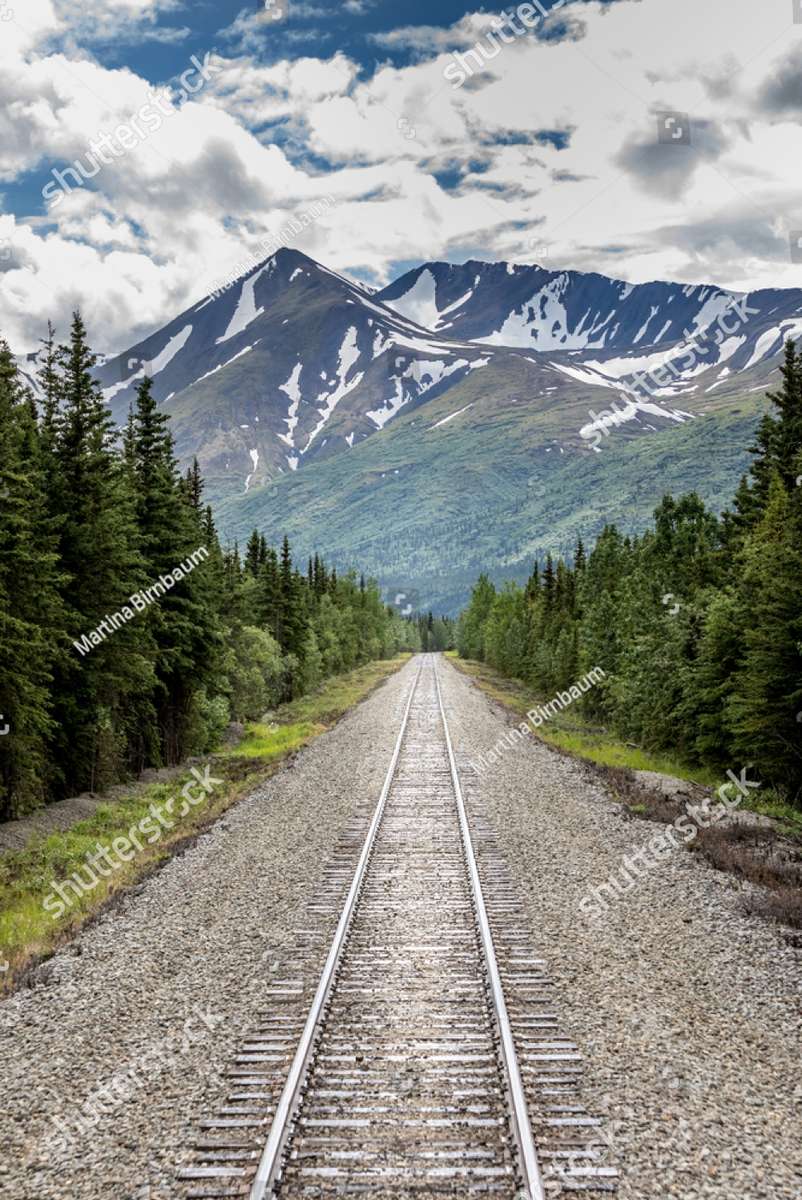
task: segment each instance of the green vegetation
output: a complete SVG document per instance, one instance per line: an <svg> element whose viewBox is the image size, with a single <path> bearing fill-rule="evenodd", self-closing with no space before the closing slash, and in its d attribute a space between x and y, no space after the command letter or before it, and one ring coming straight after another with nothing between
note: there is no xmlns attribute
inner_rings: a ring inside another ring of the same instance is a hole
<svg viewBox="0 0 802 1200"><path fill-rule="evenodd" d="M569 753L601 765L656 772L708 786L720 783L720 776L711 768L692 764L674 755L652 751L624 742L611 731L601 726L585 715L578 704L563 711L556 711L551 719L533 732L534 736ZM545 703L554 697L537 694L521 680L508 678L485 663L450 656L455 666L475 679L481 689L504 706L523 716L532 708Z"/></svg>
<svg viewBox="0 0 802 1200"><path fill-rule="evenodd" d="M241 756L258 759L269 762L301 747L313 738L323 728L308 722L302 722L280 727L258 723L248 723L245 736L235 750L228 752L230 756Z"/></svg>
<svg viewBox="0 0 802 1200"><path fill-rule="evenodd" d="M569 720L588 720L595 729L544 727L543 735L600 761L655 769L656 756L676 756L686 767L672 763L669 774L721 773L746 766L779 801L802 809L802 402L802 358L789 341L782 370L783 388L769 397L776 411L763 417L752 448L753 462L737 491L732 509L717 517L694 492L677 499L665 495L654 513L654 526L637 538L624 537L614 525L605 526L588 557L579 537L571 563L547 555L544 567L537 562L524 587L509 582L499 591L483 574L459 622L457 640L460 656L485 661L505 675L524 680L537 696L550 699L569 690ZM614 749L599 728L643 749L644 757ZM593 667L605 675L596 686L574 686Z"/></svg>
<svg viewBox="0 0 802 1200"><path fill-rule="evenodd" d="M99 792L152 766L173 765L216 746L229 720L258 720L266 709L314 690L328 677L420 645L419 627L384 605L375 584L352 573L339 576L315 553L303 574L294 563L286 536L279 554L254 530L243 561L237 548L221 548L197 464L180 477L165 414L156 409L149 378L143 379L121 440L91 370L95 364L79 314L75 314L69 343L57 348L50 329L40 370L41 404L24 388L6 343L0 342L0 720L8 728L0 740L0 820L19 816L53 800L87 791Z"/></svg>
<svg viewBox="0 0 802 1200"><path fill-rule="evenodd" d="M398 655L391 660L376 661L327 682L314 693L279 708L270 724L249 726L237 747L210 759L211 775L224 781L210 793L205 803L187 813L153 845L147 845L128 862L123 862L107 877L97 876L97 884L75 900L69 910L55 919L42 905L56 884L86 866L87 856L96 853L98 841L108 845L150 815L152 805L163 807L192 777L178 773L171 783L132 786L130 794L99 806L93 815L68 830L38 837L25 850L0 856L0 964L9 963L10 971L0 975L0 990L7 989L23 968L67 939L114 896L156 868L262 780L270 776L279 762L320 734L406 662L409 655ZM302 705L304 720L297 719Z"/></svg>
<svg viewBox="0 0 802 1200"><path fill-rule="evenodd" d="M394 670L408 660L409 655L404 653L391 660L374 661L345 674L333 677L321 688L312 693L282 704L270 715L272 719L266 723L251 723L247 725L245 735L236 747L226 754L270 761L298 749L334 723L346 712L362 700Z"/></svg>
<svg viewBox="0 0 802 1200"><path fill-rule="evenodd" d="M245 538L255 523L273 538L286 531L301 553L306 554L324 529L326 550L332 562L357 562L392 590L421 597L414 605L456 615L464 605L481 571L497 583L510 578L524 585L534 559L544 560L547 552L570 556L579 535L592 542L613 512L627 533L643 531L663 493L696 490L706 504L720 511L749 462L747 448L766 405L765 396L747 392L753 377L738 377L741 393L723 388L703 398L683 397L683 407L696 414L695 419L647 433L636 421L613 432L599 453L592 453L577 435L589 418L587 389L554 371L547 378L556 390L543 395L543 372L522 357L483 369L423 405L402 410L384 429L354 443L353 450L320 458L236 497L222 496L214 511L226 536ZM469 405L467 411L437 429L437 422Z"/></svg>

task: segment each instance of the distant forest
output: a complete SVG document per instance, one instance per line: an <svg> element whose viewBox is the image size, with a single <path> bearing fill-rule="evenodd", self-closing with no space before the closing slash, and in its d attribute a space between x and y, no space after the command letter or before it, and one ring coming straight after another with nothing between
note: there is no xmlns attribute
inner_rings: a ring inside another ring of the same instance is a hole
<svg viewBox="0 0 802 1200"><path fill-rule="evenodd" d="M569 687L587 670L600 666L607 678L578 701L585 713L648 749L676 751L690 761L725 769L751 763L762 782L802 808L802 357L788 341L780 391L768 394L775 411L763 418L750 451L755 456L730 508L720 516L707 510L695 492L675 500L667 494L654 513L654 526L640 537L626 537L613 525L606 525L588 556L580 540L571 563L549 559L535 568L524 589L511 582L498 591L485 575L480 578L458 625L458 650L464 658L483 660L510 676L522 679L544 697Z"/></svg>
<svg viewBox="0 0 802 1200"><path fill-rule="evenodd" d="M180 476L166 416L158 411L149 380L143 378L123 435L115 428L92 372L95 361L79 314L74 315L69 344L56 346L51 327L41 357L38 401L22 383L8 345L0 339L0 819L21 815L50 801L89 790L98 791L143 770L214 749L229 721L257 718L279 702L312 690L327 676L440 639L432 621L407 620L383 603L376 585L352 573L340 577L317 555L299 572L286 539L278 553L255 531L244 553L220 545L197 465Z"/></svg>

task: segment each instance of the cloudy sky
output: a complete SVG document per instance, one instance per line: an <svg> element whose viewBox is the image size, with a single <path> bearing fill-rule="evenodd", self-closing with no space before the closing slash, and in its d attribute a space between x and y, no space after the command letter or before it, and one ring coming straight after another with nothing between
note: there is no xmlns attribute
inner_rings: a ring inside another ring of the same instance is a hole
<svg viewBox="0 0 802 1200"><path fill-rule="evenodd" d="M714 282L741 290L770 286L802 286L802 263L792 261L791 235L802 228L799 165L802 155L802 0L567 0L544 19L532 9L496 34L502 10L444 0L269 0L278 19L253 0L0 0L0 329L17 351L34 349L49 316L63 332L72 307L81 306L98 350L122 350L204 295L294 220L299 230L289 241L327 265L378 286L421 259L503 259L602 272L636 282L656 278Z"/></svg>

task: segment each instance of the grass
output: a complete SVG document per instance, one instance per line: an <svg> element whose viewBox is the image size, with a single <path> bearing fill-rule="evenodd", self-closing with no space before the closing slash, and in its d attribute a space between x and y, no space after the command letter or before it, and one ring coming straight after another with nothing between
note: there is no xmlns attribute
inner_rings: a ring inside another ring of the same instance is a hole
<svg viewBox="0 0 802 1200"><path fill-rule="evenodd" d="M188 771L168 784L134 785L129 794L99 806L92 815L65 831L37 837L23 850L0 856L0 993L10 991L25 970L54 951L118 896L192 841L261 780L269 776L283 760L322 733L409 659L407 654L371 663L328 681L313 694L278 708L270 724L250 723L237 747L208 757L212 777L222 780L198 805L179 818L180 804L176 803L173 828L162 828L162 836L150 846L141 834L142 848L79 898L71 889L72 907L57 916L43 907L54 886L85 866L87 855L96 853L98 841L107 846L151 815L151 805L164 806L192 777Z"/></svg>
<svg viewBox="0 0 802 1200"><path fill-rule="evenodd" d="M285 725L254 723L247 725L245 736L234 749L225 752L224 757L243 757L268 763L294 752L306 744L326 728L325 724L304 721Z"/></svg>

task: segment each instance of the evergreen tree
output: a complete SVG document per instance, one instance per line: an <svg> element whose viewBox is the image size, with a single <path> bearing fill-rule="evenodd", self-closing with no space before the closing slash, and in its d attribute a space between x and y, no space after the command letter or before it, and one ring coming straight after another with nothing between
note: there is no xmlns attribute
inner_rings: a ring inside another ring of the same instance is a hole
<svg viewBox="0 0 802 1200"><path fill-rule="evenodd" d="M109 412L91 372L96 360L87 343L86 332L79 313L74 314L69 344L60 346L57 353L59 412L55 450L52 502L58 517L60 567L65 580L62 592L71 642L96 634L90 649L78 650L73 644L66 659L58 665L54 688L54 713L57 728L56 753L65 794L97 788L120 776L126 765L129 733L133 734L138 718L137 702L150 693L153 678L149 647L141 626L131 622L115 633L105 618L121 609L145 580L134 503L122 460L115 450L115 435Z"/></svg>
<svg viewBox="0 0 802 1200"><path fill-rule="evenodd" d="M798 715L802 710L802 502L793 503L778 470L770 481L765 513L746 544L739 589L744 655L736 671L734 688L727 709L735 750L743 759L753 761L761 779L786 788L793 799L802 799L802 740Z"/></svg>
<svg viewBox="0 0 802 1200"><path fill-rule="evenodd" d="M19 816L43 802L49 785L49 739L53 730L51 686L53 664L63 648L61 644L63 617L59 596L54 538L45 503L43 454L30 395L20 386L16 365L6 343L0 340L0 647L0 812L2 819Z"/></svg>
<svg viewBox="0 0 802 1200"><path fill-rule="evenodd" d="M158 410L149 378L142 381L124 429L116 432L93 374L95 363L81 318L75 314L68 344L55 348L50 326L40 366L41 414L20 380L7 345L0 344L0 817L16 816L43 802L86 789L98 790L138 769L216 748L231 713L241 720L259 719L265 709L317 685L326 674L419 644L413 626L383 606L376 584L352 572L339 579L316 553L303 576L294 568L287 538L280 559L261 533L251 535L244 566L237 545L222 549L210 507L203 507L203 482L197 461L180 476L166 416Z"/></svg>
<svg viewBox="0 0 802 1200"><path fill-rule="evenodd" d="M196 566L191 556L209 549L200 545L197 514L192 497L181 484L166 415L158 411L152 391L152 381L146 377L138 387L133 425L137 520L141 553L145 563L147 577L154 585L164 579L176 580L147 612L146 624L155 644L157 737L166 762L178 762L187 750L187 737L194 695L214 673L218 632L215 617L205 595L203 559ZM152 742L139 741L140 762L153 761L156 753Z"/></svg>
<svg viewBox="0 0 802 1200"><path fill-rule="evenodd" d="M245 566L254 578L258 575L260 562L261 540L258 530L254 529L247 543L245 558Z"/></svg>

